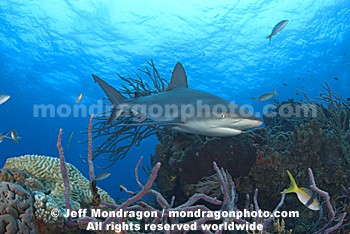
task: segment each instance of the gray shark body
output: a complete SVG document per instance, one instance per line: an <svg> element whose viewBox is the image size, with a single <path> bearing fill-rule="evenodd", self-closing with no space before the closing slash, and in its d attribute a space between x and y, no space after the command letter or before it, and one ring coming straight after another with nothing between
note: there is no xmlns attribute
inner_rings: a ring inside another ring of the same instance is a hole
<svg viewBox="0 0 350 234"><path fill-rule="evenodd" d="M209 93L188 88L187 81L187 76L181 63L177 63L173 72L171 82L166 91L148 96L146 96L130 99L125 99L120 93L107 83L95 75L92 75L94 79L100 86L106 94L114 106L113 111L109 119L109 123L111 123L123 114L127 113L135 116L139 120L131 125L164 125L181 132L209 136L229 136L238 135L244 130L260 126L263 123L261 119L243 111L236 105L222 98Z"/></svg>

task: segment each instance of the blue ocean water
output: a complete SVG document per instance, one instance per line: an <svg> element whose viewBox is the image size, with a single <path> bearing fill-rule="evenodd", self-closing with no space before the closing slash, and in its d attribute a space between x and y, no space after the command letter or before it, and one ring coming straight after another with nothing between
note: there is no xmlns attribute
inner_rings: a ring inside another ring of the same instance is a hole
<svg viewBox="0 0 350 234"><path fill-rule="evenodd" d="M105 96L91 76L92 72L118 88L121 80L116 79L116 72L126 76L147 65L145 60L153 59L163 77L170 78L170 71L179 60L185 66L191 88L209 92L240 104L252 104L257 111L261 111L263 104L250 99L277 88L279 101L301 98L296 89L302 89L312 97L317 96L322 89L320 83L328 82L332 89L345 98L350 97L350 2L346 0L328 0L314 1L309 0L193 1L135 1L71 1L41 1L37 0L25 1L1 0L0 5L0 94L11 94L11 99L0 107L0 133L14 129L23 137L19 145L12 141L3 141L0 145L0 166L10 157L28 154L57 156L56 144L59 127L64 129L63 142L65 146L70 131L75 131L69 149L65 147L66 160L72 163L87 176L87 166L78 155L86 155L87 144L77 144L88 136L79 132L86 130L89 120L88 116L75 116L34 117L34 111L36 104L52 105L57 109L62 104L73 108L75 100L79 94L83 94L81 105L91 106ZM113 175L98 184L113 196L126 196L117 189L119 184L127 185L131 189L136 189L133 173L134 166L141 155L145 156L144 165L149 165L149 156L157 143L156 138L146 139L141 146L134 148L127 158L108 169ZM269 35L275 24L284 19L289 19L288 25L269 42L265 37Z"/></svg>

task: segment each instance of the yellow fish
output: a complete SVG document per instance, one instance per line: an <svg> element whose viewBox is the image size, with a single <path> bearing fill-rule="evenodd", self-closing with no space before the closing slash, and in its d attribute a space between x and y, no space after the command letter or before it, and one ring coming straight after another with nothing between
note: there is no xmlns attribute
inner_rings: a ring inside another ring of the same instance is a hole
<svg viewBox="0 0 350 234"><path fill-rule="evenodd" d="M80 94L75 101L75 104L79 103L82 99L83 95L84 94Z"/></svg>
<svg viewBox="0 0 350 234"><path fill-rule="evenodd" d="M309 189L301 187L301 188L298 187L295 180L289 171L287 169L287 173L290 179L290 186L286 191L286 193L296 193L299 200L302 203L307 207L312 210L319 210L320 208L320 204L316 197L316 193L312 191Z"/></svg>

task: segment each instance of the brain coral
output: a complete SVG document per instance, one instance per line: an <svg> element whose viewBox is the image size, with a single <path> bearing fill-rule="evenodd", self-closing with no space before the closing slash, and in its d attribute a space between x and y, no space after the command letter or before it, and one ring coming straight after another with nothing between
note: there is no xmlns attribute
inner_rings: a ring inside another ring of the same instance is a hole
<svg viewBox="0 0 350 234"><path fill-rule="evenodd" d="M23 233L34 234L39 232L36 225L33 221L34 214L33 211L33 199L31 195L21 186L13 183L5 182L0 181L0 233Z"/></svg>
<svg viewBox="0 0 350 234"><path fill-rule="evenodd" d="M33 177L42 182L46 190L50 191L50 194L58 205L59 204L61 208L65 208L65 201L63 196L64 190L63 180L61 174L59 158L46 156L32 155L24 155L24 156L9 158L6 162L4 168L14 169L18 169L26 171ZM70 186L70 192L72 207L72 209L78 209L91 202L91 193L89 187L89 182L78 169L69 163L66 163ZM99 188L98 191L102 200L109 203L115 203L113 199L106 192Z"/></svg>

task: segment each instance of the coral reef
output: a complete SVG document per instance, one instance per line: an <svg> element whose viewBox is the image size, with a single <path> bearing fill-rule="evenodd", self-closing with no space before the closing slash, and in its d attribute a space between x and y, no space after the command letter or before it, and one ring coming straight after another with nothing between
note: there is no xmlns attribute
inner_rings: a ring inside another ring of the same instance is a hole
<svg viewBox="0 0 350 234"><path fill-rule="evenodd" d="M322 167L329 162L319 155L324 150L322 141L326 131L320 131L319 123L311 119L290 128L289 134L276 134L276 129L257 130L235 138L210 138L191 136L165 131L157 135L167 142L164 148L158 146L157 151L168 150L157 163L157 155L152 157L153 167L145 184L140 183L138 172L142 157L135 168L135 178L140 191L130 191L124 185L120 188L130 195L129 199L117 204L102 190L97 188L93 170L92 155L92 116L88 130L88 157L90 180L85 179L75 167L65 162L60 142L63 130L60 130L57 143L60 159L45 156L29 155L8 159L0 174L0 198L1 202L0 217L5 226L0 226L2 232L15 233L22 229L24 233L79 233L100 222L103 228L117 224L123 225L124 230L109 230L108 233L123 233L131 227L139 227L129 233L151 233L145 227L150 224L158 228L156 232L169 233L162 228L171 226L174 233L186 233L190 231L183 228L193 225L202 233L225 233L224 227L236 224L261 226L261 233L268 233L274 231L286 232L292 228L294 233L330 233L338 230L344 231L350 226L347 216L349 211L350 189L338 183L341 189L335 199L331 199L330 194L317 187L312 170L308 168L308 173L299 169L309 165ZM290 169L301 172L297 176L298 181L309 178L310 189L322 198L322 211L316 221L314 216L301 218L308 223L303 226L295 220L287 219L282 222L276 221L273 215L244 218L235 216L223 216L224 213L239 212L243 209L258 213L267 210L279 211L283 205L285 209L296 210L298 202L286 196L286 189L280 195L277 191L282 191L286 184L284 179L280 180L273 179L277 183L266 183L278 174L285 179L285 170ZM126 211L123 216L115 217L111 215L97 218L89 215L75 219L65 219L60 216L52 217L52 211L57 209L62 212L69 207L73 209L85 208L113 212ZM174 182L183 192L170 196L152 188L155 181L166 181L164 178ZM318 185L331 183L335 176L342 179L341 183L348 184L349 177L341 177L349 171L343 171L341 167L327 182L320 172L325 173L321 168L317 168ZM319 149L306 155L316 162L303 161L298 155L303 153L302 148L310 150ZM154 217L144 216L140 218L131 215L133 211L156 213ZM241 209L238 202L238 190L248 193ZM174 212L183 212L191 214L199 211L199 216L188 217L173 216ZM154 203L147 202L143 199L147 194L154 197ZM286 148L269 148L265 146L280 145L282 140ZM200 157L204 157L206 163L192 163ZM264 189L260 190L258 203L258 189L251 187L261 184ZM198 193L190 194L197 189L212 194ZM312 136L322 137L321 142L312 140ZM205 175L210 176L195 185L189 183L198 182ZM227 152L229 159L216 155ZM251 189L254 194L251 202L249 194ZM216 159L225 169L217 167ZM276 199L275 206L271 207L271 200ZM209 168L208 161L212 161L213 168ZM343 160L342 156L338 161L348 165ZM204 224L210 225L209 231L205 228ZM212 148L219 143L221 148ZM281 150L289 155L281 155ZM161 170L164 162L166 170ZM199 171L201 176L194 177ZM172 173L170 177L166 177L167 173ZM190 172L194 167L198 170ZM204 189L211 186L212 190ZM286 139L291 141L287 145ZM206 215L215 213L220 215Z"/></svg>
<svg viewBox="0 0 350 234"><path fill-rule="evenodd" d="M156 225L162 231L166 233L185 233L190 232L185 228L195 225L196 229L204 233L212 234L213 233L224 233L225 229L212 230L203 228L203 224L213 223L219 223L222 227L234 224L255 225L260 224L263 232L268 234L267 230L274 219L273 214L264 220L260 220L259 216L249 220L233 215L227 217L219 215L223 212L234 214L233 212L240 212L236 204L237 200L237 196L234 183L230 178L232 178L228 172L222 168L219 168L215 162L213 162L213 167L218 176L222 196L222 200L199 193L192 195L187 201L177 206L173 205L176 198L174 195L169 204L162 194L150 188L155 180L161 164L157 163L153 169L146 184L142 185L138 178L138 170L142 157L135 168L135 179L141 190L138 192L129 191L126 187L121 188L126 192L133 196L117 207L115 211L122 209L141 211L155 212L157 215L154 217L141 220L141 224L149 224ZM158 207L142 201L134 205L131 204L138 201L147 194L155 196ZM176 212L186 212L190 214L198 213L202 215L190 218L186 217L173 217ZM254 197L254 202L251 207L257 212L260 210L257 200L258 190L256 190ZM285 197L285 192L284 190L280 202L273 211L278 211L283 204ZM171 225L173 228L171 232L166 232L161 228ZM139 233L148 233L150 232L141 227ZM104 225L114 220L112 217L105 220ZM215 211L210 209L207 205L216 207ZM203 200L208 205L197 204ZM208 215L208 213L217 214L216 216ZM121 219L119 223L123 222Z"/></svg>
<svg viewBox="0 0 350 234"><path fill-rule="evenodd" d="M64 227L65 222L63 215L66 210L66 201L64 195L65 188L60 169L61 165L59 159L54 157L34 155L25 155L20 157L9 158L6 162L4 168L0 170L0 179L4 182L0 182L0 184L7 183L5 181L16 183L23 186L25 191L31 199L32 212L34 212L32 218L37 220L35 227L45 234L53 231L62 230L66 233L69 233ZM70 182L70 191L69 195L72 210L77 210L81 208L89 208L92 201L92 196L89 187L89 182L81 173L77 168L66 162L67 171ZM97 188L100 196L102 200L111 204L115 204L114 200L102 189ZM59 215L56 217L51 215L53 210L57 210ZM69 230L74 232L74 229Z"/></svg>
<svg viewBox="0 0 350 234"><path fill-rule="evenodd" d="M99 117L99 122L95 124L94 129L95 137L107 137L94 153L93 158L103 154L109 153L107 159L111 165L126 156L132 145L138 145L141 140L156 133L160 143L156 148L156 153L151 158L151 165L155 166L160 162L163 166L159 169L156 183L159 190L168 200L176 195L175 206L184 202L192 195L199 191L212 196L218 195L221 188L218 178L211 166L212 161L216 161L220 166L224 166L235 182L238 194L242 195L254 193L256 187L260 189L259 198L261 206L265 209L271 210L278 201L280 196L279 192L289 185L285 170L290 170L302 185L307 181L307 168L312 168L319 179L318 186L325 188L333 195L333 201L339 213L347 210L349 203L341 188L350 184L350 105L337 94L331 91L329 84L321 84L324 90L316 100L310 99L306 93L299 90L305 96L305 100L297 101L290 99L277 105L275 109L270 111L264 116L265 128L252 131L235 137L219 138L213 138L188 135L170 131L166 128L150 128L142 126L137 126L118 125L122 123L130 123L131 119L124 116L111 125L106 124L106 117ZM158 92L164 91L166 81L161 78L152 61L150 61L151 69L140 70L149 77L153 84L153 89L141 80L141 76L137 74L137 79L130 77L126 78L118 75L125 83L122 90L126 96L131 97L138 95L146 96ZM315 220L315 214L307 210L292 196L287 196L285 204L286 208L302 210L303 218L296 220L285 220L286 229L292 228L297 233L319 230L319 226L323 224L320 220L326 219L321 215ZM130 139L127 144L118 144L126 138ZM238 204L241 208L246 204L239 199ZM350 223L348 215L344 221Z"/></svg>

